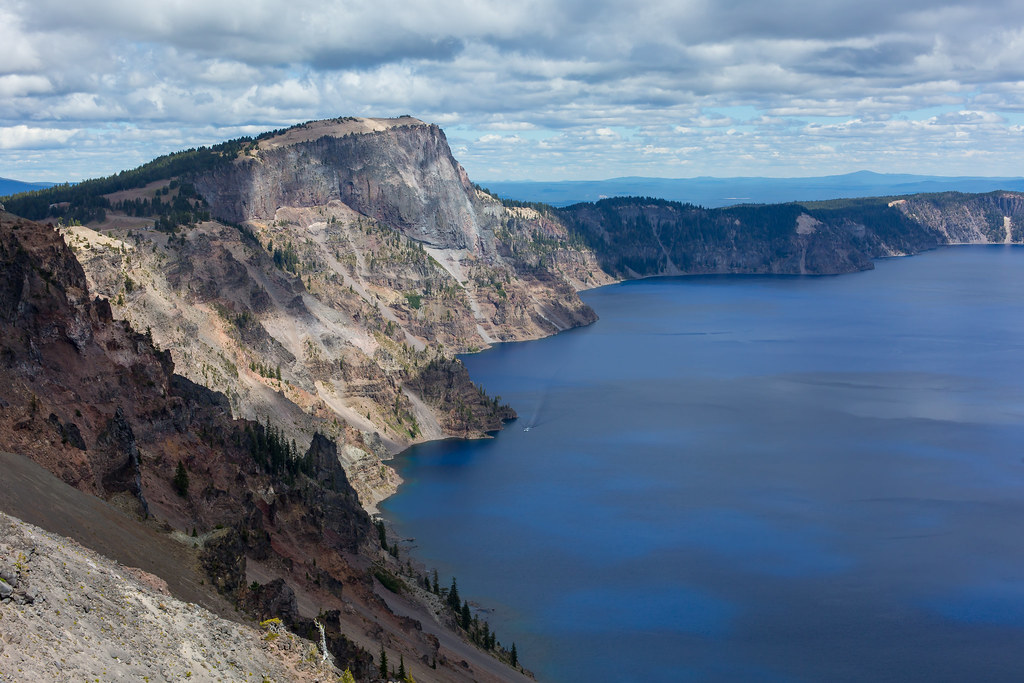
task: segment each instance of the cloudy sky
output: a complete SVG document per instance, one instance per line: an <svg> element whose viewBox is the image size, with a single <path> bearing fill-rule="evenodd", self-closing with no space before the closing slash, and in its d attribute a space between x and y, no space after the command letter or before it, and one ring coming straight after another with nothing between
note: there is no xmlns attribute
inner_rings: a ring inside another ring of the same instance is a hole
<svg viewBox="0 0 1024 683"><path fill-rule="evenodd" d="M676 177L753 175L802 176L866 170L954 175L1024 175L1024 4L1016 0L640 0L500 0L0 0L0 176L25 180L77 180L133 167L160 154L313 119L345 115L384 116L410 114L443 127L456 156L474 179L596 179L629 175Z"/></svg>

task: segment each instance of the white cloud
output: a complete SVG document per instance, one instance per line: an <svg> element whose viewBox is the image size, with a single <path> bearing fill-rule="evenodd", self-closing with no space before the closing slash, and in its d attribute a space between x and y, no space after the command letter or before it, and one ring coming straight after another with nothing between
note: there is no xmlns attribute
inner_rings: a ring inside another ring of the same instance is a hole
<svg viewBox="0 0 1024 683"><path fill-rule="evenodd" d="M953 0L859 1L646 0L638 6L616 2L452 0L354 2L310 0L180 0L156 4L125 0L0 0L0 128L50 131L50 142L64 139L65 153L50 155L54 179L113 171L173 149L320 117L412 114L459 131L460 158L472 175L512 177L583 177L690 172L776 175L816 169L829 172L862 168L940 172L1015 173L1024 148L1014 115L1024 110L1024 6L1008 0ZM9 148L0 157L0 175L36 162ZM807 136L827 139L834 152L807 148ZM937 145L953 145L935 169Z"/></svg>
<svg viewBox="0 0 1024 683"><path fill-rule="evenodd" d="M34 128L24 125L18 125L9 127L0 127L0 149L36 149L57 147L64 144L79 131L75 130L61 130L45 128Z"/></svg>
<svg viewBox="0 0 1024 683"><path fill-rule="evenodd" d="M52 91L53 86L49 79L40 75L31 75L9 74L0 77L0 96L9 98L43 94Z"/></svg>

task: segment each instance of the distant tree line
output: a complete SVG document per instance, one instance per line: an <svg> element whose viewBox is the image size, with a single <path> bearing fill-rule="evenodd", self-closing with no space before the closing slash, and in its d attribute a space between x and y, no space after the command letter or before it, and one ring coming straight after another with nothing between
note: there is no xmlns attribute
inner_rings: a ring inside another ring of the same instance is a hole
<svg viewBox="0 0 1024 683"><path fill-rule="evenodd" d="M8 211L32 220L42 220L48 218L60 218L82 222L103 221L106 211L114 208L104 195L126 190L141 188L155 181L178 177L189 178L231 163L245 147L253 142L253 138L247 136L208 147L193 148L159 157L134 169L122 171L113 175L72 184L66 183L43 189L19 194L4 198L4 204Z"/></svg>

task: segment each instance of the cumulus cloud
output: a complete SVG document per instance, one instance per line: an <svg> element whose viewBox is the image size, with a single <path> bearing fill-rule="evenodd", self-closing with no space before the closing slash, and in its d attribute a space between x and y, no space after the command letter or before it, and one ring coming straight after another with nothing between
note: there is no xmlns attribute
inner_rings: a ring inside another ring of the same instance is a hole
<svg viewBox="0 0 1024 683"><path fill-rule="evenodd" d="M56 147L65 144L78 130L61 130L45 128L34 128L24 125L18 125L9 127L0 127L0 149L40 149Z"/></svg>
<svg viewBox="0 0 1024 683"><path fill-rule="evenodd" d="M716 174L806 174L856 170L1016 174L1023 144L1017 116L1024 108L1024 6L1008 0L779 0L644 0L639 6L604 0L525 0L519 3L478 0L375 1L247 0L152 2L133 0L0 0L0 130L4 130L0 175L55 181L116 171L161 153L312 119L344 115L388 116L408 113L445 126L463 164L478 179ZM58 145L42 156L25 153L23 144Z"/></svg>

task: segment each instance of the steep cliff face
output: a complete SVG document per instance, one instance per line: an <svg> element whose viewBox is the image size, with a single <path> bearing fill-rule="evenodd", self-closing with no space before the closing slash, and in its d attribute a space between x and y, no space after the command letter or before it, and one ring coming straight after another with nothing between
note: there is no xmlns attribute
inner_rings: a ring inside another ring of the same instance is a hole
<svg viewBox="0 0 1024 683"><path fill-rule="evenodd" d="M139 485L138 452L129 422L140 420L172 427L178 405L170 394L170 356L154 350L148 338L113 320L107 302L90 298L84 271L57 233L51 228L0 213L0 256L4 263L0 280L0 359L6 380L0 388L0 449L28 453L70 483L101 496L130 491L145 506Z"/></svg>
<svg viewBox="0 0 1024 683"><path fill-rule="evenodd" d="M475 193L465 173L451 155L443 132L437 127L409 118L374 121L374 129L356 125L364 120L339 120L335 126L323 121L313 128L320 137L288 133L259 143L230 166L198 179L195 184L216 217L235 222L273 220L280 207L317 207L338 200L360 214L389 225L413 239L438 248L488 251L487 237L478 222L479 207L473 205Z"/></svg>
<svg viewBox="0 0 1024 683"><path fill-rule="evenodd" d="M342 668L348 666L363 680L375 675L371 654L385 644L392 655L401 654L416 676L429 681L428 670L444 680L499 680L516 674L489 655L468 645L438 624L426 625L395 613L379 595L371 565L397 582L421 585L426 579L385 551L350 481L338 443L347 450L368 448L361 433L347 428L339 439L315 434L306 449L293 442L273 419L257 422L233 420L228 397L175 374L170 352L157 350L149 334L137 334L127 322L114 319L106 301L92 299L82 267L54 227L0 213L0 361L5 382L0 383L0 451L27 455L69 485L107 500L130 514L122 516L100 504L72 503L75 529L101 544L110 544L103 527L116 517L119 534L143 524L154 547L146 556L149 572L178 574L176 562L197 563L207 572L205 583L262 618L278 617L301 634L315 633L314 617L325 623L327 647ZM30 496L17 495L22 511L57 524L66 523L67 487L49 476L32 475ZM129 246L104 237L107 253L137 264L141 259ZM243 275L228 261L215 270L236 285ZM28 617L27 627L45 629L52 615L37 611ZM404 606L430 619L426 601ZM129 271L140 279L131 296L145 290L141 272ZM265 302L262 295L245 292L247 302ZM16 468L5 464L5 487ZM79 253L96 250L78 240ZM7 505L14 497L8 489L0 498ZM444 633L449 645L441 645L436 633ZM187 590L206 592L191 582ZM220 647L202 642L195 647Z"/></svg>
<svg viewBox="0 0 1024 683"><path fill-rule="evenodd" d="M197 177L194 186L209 205L212 215L225 221L249 223L262 240L293 240L294 248L311 240L331 247L339 261L351 258L355 251L357 269L391 291L411 291L423 297L424 284L458 288L474 324L460 345L456 340L440 340L457 350L485 346L491 342L525 339L593 321L593 313L569 291L552 291L550 272L543 267L523 273L520 261L505 259L499 234L516 217L518 224L530 224L494 198L475 189L451 153L441 129L409 117L394 119L342 119L309 123L250 145L234 162ZM407 260L400 255L375 260L371 269L358 255L361 245L345 232L355 222L361 231L392 232L413 243L430 258L412 259L412 269L396 272L395 265ZM338 266L324 255L308 252L301 255L303 267ZM436 341L432 330L419 337L421 342ZM429 272L437 266L455 281L446 283L442 272ZM295 228L288 231L273 230L291 225Z"/></svg>
<svg viewBox="0 0 1024 683"><path fill-rule="evenodd" d="M700 273L831 274L870 269L874 258L910 254L947 244L1021 242L1024 237L1024 195L1001 192L984 195L945 194L912 196L891 201L879 198L839 200L798 204L756 205L713 209L643 198L621 198L571 206L556 212L568 226L572 237L577 237L593 250L603 270L619 278Z"/></svg>
<svg viewBox="0 0 1024 683"><path fill-rule="evenodd" d="M54 228L0 213L0 256L5 276L0 283L0 352L6 381L0 387L0 450L25 454L78 489L109 499L121 497L123 506L145 517L152 514L187 527L243 524L245 495L265 488L287 469L260 457L272 449L267 443L268 433L277 426L233 421L227 398L175 374L170 352L157 350L149 334L137 334L127 322L114 320L106 302L89 299L85 275L70 251ZM346 478L333 475L326 483L358 522L345 533L345 550L355 551L367 537L369 522ZM307 475L317 482L317 471L331 467L310 454ZM192 492L174 482L177 463L185 465ZM299 460L288 472L294 477L301 469Z"/></svg>
<svg viewBox="0 0 1024 683"><path fill-rule="evenodd" d="M824 221L799 205L745 206L714 210L659 200L624 198L572 206L558 212L574 233L596 252L603 269L621 278L663 275L718 273L810 274L848 272L871 268L870 236L863 226L847 221Z"/></svg>
<svg viewBox="0 0 1024 683"><path fill-rule="evenodd" d="M920 195L894 201L890 204L912 220L934 230L943 244L1024 243L1024 194L1009 192L995 192L978 195L968 195L957 193L946 193L934 195Z"/></svg>

